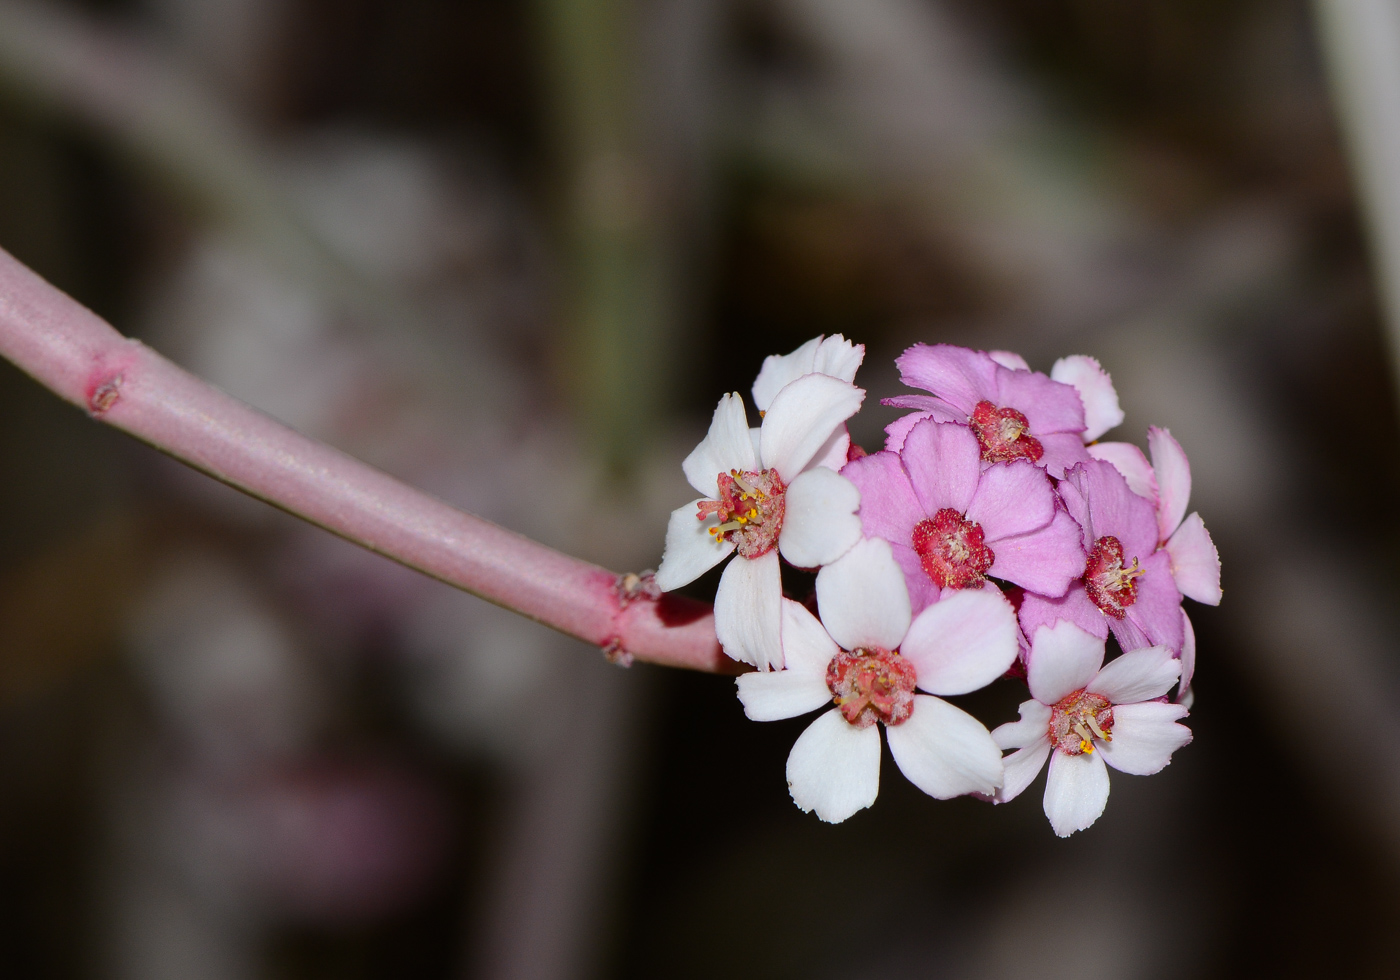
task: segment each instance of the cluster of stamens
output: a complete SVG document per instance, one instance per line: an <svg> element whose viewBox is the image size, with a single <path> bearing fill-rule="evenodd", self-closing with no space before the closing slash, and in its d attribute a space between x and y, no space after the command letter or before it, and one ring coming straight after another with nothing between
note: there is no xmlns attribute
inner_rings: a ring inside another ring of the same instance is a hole
<svg viewBox="0 0 1400 980"><path fill-rule="evenodd" d="M1111 743L1113 722L1112 705L1107 698L1081 689L1072 693L1053 706L1047 733L1055 747L1070 756L1094 752L1093 741L1097 739Z"/></svg>
<svg viewBox="0 0 1400 980"><path fill-rule="evenodd" d="M977 438L982 451L982 460L990 462L1003 462L1023 458L1038 463L1044 454L1043 446L1039 440L1028 434L1029 422L1024 414L1013 408L1000 408L985 400L977 403L969 420L969 424Z"/></svg>
<svg viewBox="0 0 1400 980"><path fill-rule="evenodd" d="M932 518L920 521L913 529L912 546L919 557L924 571L939 588L968 588L980 586L995 559L995 554L984 542L984 532L980 525L951 508L942 508Z"/></svg>
<svg viewBox="0 0 1400 980"><path fill-rule="evenodd" d="M853 652L841 651L830 661L825 681L833 696L833 701L847 722L858 728L866 728L878 721L891 725L902 724L913 711L916 672L912 664L897 652L876 647L857 650Z"/></svg>
<svg viewBox="0 0 1400 980"><path fill-rule="evenodd" d="M1135 603L1137 596L1137 579L1146 571L1140 567L1138 558L1134 557L1130 566L1125 567L1123 547L1117 537L1109 535L1097 539L1087 559L1084 579L1087 595L1106 614L1118 620L1125 618L1127 608Z"/></svg>
<svg viewBox="0 0 1400 980"><path fill-rule="evenodd" d="M776 546L785 510L785 486L776 471L770 469L757 472L732 470L717 476L719 499L699 501L697 518L701 520L717 514L720 523L710 528L709 533L716 538L733 542L739 554L746 558L757 558L770 551Z"/></svg>

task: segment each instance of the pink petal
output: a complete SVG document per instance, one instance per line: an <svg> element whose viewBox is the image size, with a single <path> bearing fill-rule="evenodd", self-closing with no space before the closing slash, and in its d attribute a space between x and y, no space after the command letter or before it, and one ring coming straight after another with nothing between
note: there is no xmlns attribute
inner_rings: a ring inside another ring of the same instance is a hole
<svg viewBox="0 0 1400 980"><path fill-rule="evenodd" d="M977 488L981 469L981 448L970 428L961 424L926 421L914 426L906 437L900 455L914 492L926 515L933 516L941 509L950 508L961 514L966 512Z"/></svg>
<svg viewBox="0 0 1400 980"><path fill-rule="evenodd" d="M1180 656L1181 666L1181 674L1176 701L1183 702L1189 693L1194 674L1196 658L1196 641L1193 625L1183 608L1182 612L1183 626L1183 643Z"/></svg>
<svg viewBox="0 0 1400 980"><path fill-rule="evenodd" d="M921 560L911 546L892 543L891 548L896 562L903 572L911 603L911 614L917 615L930 605L939 601L942 591L929 577L923 568Z"/></svg>
<svg viewBox="0 0 1400 980"><path fill-rule="evenodd" d="M1005 803L1019 796L1034 780L1044 766L1051 751L1051 743L1043 730L1037 741L1012 753L1003 759L1004 772L1003 785L993 797L993 803Z"/></svg>
<svg viewBox="0 0 1400 980"><path fill-rule="evenodd" d="M885 450L897 453L901 450L908 433L913 426L924 420L937 418L933 413L925 412L916 412L901 417L885 427L886 437Z"/></svg>
<svg viewBox="0 0 1400 980"><path fill-rule="evenodd" d="M755 471L757 461L749 435L746 415L742 399L736 392L722 397L714 413L708 434L683 462L682 469L691 485L707 499L715 499L718 495L717 476L735 469L746 471Z"/></svg>
<svg viewBox="0 0 1400 980"><path fill-rule="evenodd" d="M928 516L916 496L899 456L890 451L880 451L850 462L840 471L860 492L860 517L865 534L909 546L914 526Z"/></svg>
<svg viewBox="0 0 1400 980"><path fill-rule="evenodd" d="M1019 639L1015 611L997 589L961 590L924 609L913 622L900 650L916 667L918 688L932 693L951 696L978 690L1004 674L1019 654Z"/></svg>
<svg viewBox="0 0 1400 980"><path fill-rule="evenodd" d="M782 598L778 552L772 551L756 559L735 558L722 573L716 595L714 609L716 634L726 654L737 661L752 664L762 671L783 667L783 656L780 639L781 605Z"/></svg>
<svg viewBox="0 0 1400 980"><path fill-rule="evenodd" d="M784 598L782 602L781 638L784 655L785 671L802 674L819 679L824 684L828 666L840 649L814 615L803 604Z"/></svg>
<svg viewBox="0 0 1400 980"><path fill-rule="evenodd" d="M1102 668L1088 685L1086 690L1104 696L1115 705L1130 704L1164 696L1179 679L1181 664L1166 647L1148 647L1122 654Z"/></svg>
<svg viewBox="0 0 1400 980"><path fill-rule="evenodd" d="M790 383L777 393L760 426L761 460L764 467L775 469L788 483L805 469L837 428L859 409L864 397L864 391L847 382L824 375L809 374Z"/></svg>
<svg viewBox="0 0 1400 980"><path fill-rule="evenodd" d="M988 574L1021 586L1031 592L1048 597L1063 596L1073 582L1081 577L1085 570L1086 556L1081 544L1083 532L1066 511L1060 510L1046 527L1031 533L987 542L996 556Z"/></svg>
<svg viewBox="0 0 1400 980"><path fill-rule="evenodd" d="M1125 635L1114 629L1124 651L1142 646L1159 645L1166 646L1176 653L1182 649L1183 631L1180 612L1181 598L1170 571L1170 557L1164 549L1150 556L1142 565L1146 572L1137 579L1137 599L1128 609L1125 621L1111 621L1110 627L1129 625L1136 627L1146 638L1146 644L1134 639L1131 644L1125 642Z"/></svg>
<svg viewBox="0 0 1400 980"><path fill-rule="evenodd" d="M1084 406L1077 391L1069 385L1060 383L1038 372L1016 371L998 367L995 376L997 387L996 397L991 400L1000 407L1012 407L1023 413L1029 422L1031 434L1043 441L1044 436L1059 433L1073 433L1077 436L1085 430Z"/></svg>
<svg viewBox="0 0 1400 980"><path fill-rule="evenodd" d="M1082 583L1073 583L1063 597L1053 599L1027 592L1023 598L1019 613L1020 626L1027 637L1033 636L1041 626L1051 627L1060 622L1070 622L1101 639L1106 639L1109 633L1107 617L1090 601Z"/></svg>
<svg viewBox="0 0 1400 980"><path fill-rule="evenodd" d="M870 806L877 798L879 782L880 742L877 725L861 729L848 724L837 710L833 709L818 717L802 734L794 745L787 762L786 775L791 796L797 806L805 812L815 811L821 820L831 823L841 822L859 810Z"/></svg>
<svg viewBox="0 0 1400 980"><path fill-rule="evenodd" d="M1158 495L1156 477L1143 452L1134 444L1123 442L1104 442L1085 447L1087 452L1092 458L1110 462L1124 477L1131 491L1157 504Z"/></svg>
<svg viewBox="0 0 1400 980"><path fill-rule="evenodd" d="M1149 701L1141 703L1120 705L1113 708L1112 742L1095 742L1105 763L1123 772L1136 775L1152 775L1167 765L1173 752L1192 740L1191 730L1176 722L1189 713L1183 705Z"/></svg>
<svg viewBox="0 0 1400 980"><path fill-rule="evenodd" d="M1109 793L1109 780L1104 762L1097 751L1074 756L1056 751L1051 754L1049 772L1043 803L1044 810L1057 836L1066 837L1093 824L1104 811Z"/></svg>
<svg viewBox="0 0 1400 980"><path fill-rule="evenodd" d="M709 534L709 529L717 524L718 518L712 514L702 521L697 516L697 500L674 510L669 518L662 561L655 575L656 585L665 592L676 589L694 580L716 565L735 550L735 545Z"/></svg>
<svg viewBox="0 0 1400 980"><path fill-rule="evenodd" d="M895 360L904 384L931 392L950 403L966 418L970 416L977 402L986 399L995 400L997 395L996 378L997 364L986 353L944 344L937 345L915 344Z"/></svg>
<svg viewBox="0 0 1400 980"><path fill-rule="evenodd" d="M1051 627L1041 627L1030 637L1031 645L1027 670L1027 680L1032 696L1044 704L1053 705L1075 691L1085 688L1098 672L1104 658L1104 641L1072 623L1062 621Z"/></svg>
<svg viewBox="0 0 1400 980"><path fill-rule="evenodd" d="M1086 444L1099 439L1104 433L1122 423L1125 417L1110 377L1095 358L1083 355L1073 355L1057 360L1049 376L1054 380L1076 388L1084 407L1086 429L1080 436Z"/></svg>
<svg viewBox="0 0 1400 980"><path fill-rule="evenodd" d="M1055 433L1036 436L1042 444L1043 454L1039 463L1053 478L1062 479L1066 471L1076 464L1091 458L1077 433Z"/></svg>
<svg viewBox="0 0 1400 980"><path fill-rule="evenodd" d="M890 407L912 408L920 412L936 416L939 421L950 421L966 423L969 415L960 411L957 407L942 399L931 395L900 395L882 399L881 404Z"/></svg>
<svg viewBox="0 0 1400 980"><path fill-rule="evenodd" d="M1019 707L1020 720L999 726L991 732L993 739L1001 749L1013 749L1031 746L1046 739L1048 727L1052 715L1051 708L1037 700L1031 699L1021 703Z"/></svg>
<svg viewBox="0 0 1400 980"><path fill-rule="evenodd" d="M754 672L741 675L736 680L738 695L748 718L755 721L774 721L800 716L831 703L832 695L823 678L815 678L810 675L786 669L767 672Z"/></svg>
<svg viewBox="0 0 1400 980"><path fill-rule="evenodd" d="M1172 574L1178 589L1184 596L1209 605L1219 605L1222 595L1220 580L1221 567L1218 552L1198 513L1193 512L1178 527L1166 544L1165 549L1170 556Z"/></svg>
<svg viewBox="0 0 1400 980"><path fill-rule="evenodd" d="M1029 365L1022 356L1013 352L995 350L987 352L988 356L1000 366L1013 370L1030 370Z"/></svg>
<svg viewBox="0 0 1400 980"><path fill-rule="evenodd" d="M1002 783L1003 769L1001 753L982 724L964 711L936 697L917 695L912 713L902 724L886 727L886 737L894 760L906 777L921 790L937 799L947 799L970 793L993 794Z"/></svg>
<svg viewBox="0 0 1400 980"><path fill-rule="evenodd" d="M912 615L903 573L894 560L888 543L880 539L864 539L837 561L822 568L815 581L821 619L828 633L843 649L850 650L872 647L896 650L909 628Z"/></svg>
<svg viewBox="0 0 1400 980"><path fill-rule="evenodd" d="M1124 551L1124 561L1130 564L1134 557L1144 560L1156 550L1156 515L1151 502L1132 492L1123 477L1111 463L1095 460L1090 460L1079 464L1067 473L1059 489L1066 508L1085 531L1086 549L1099 538L1112 535L1118 539Z"/></svg>
<svg viewBox="0 0 1400 980"><path fill-rule="evenodd" d="M971 500L964 510L968 519L981 525L988 542L1041 529L1050 523L1056 512L1056 500L1052 486L1044 471L1027 459L992 465L982 471Z"/></svg>
<svg viewBox="0 0 1400 980"><path fill-rule="evenodd" d="M788 487L785 500L785 513L779 539L779 549L783 557L798 568L814 568L834 562L861 539L861 520L856 514L861 502L860 492L852 482L829 468L814 468L799 475Z"/></svg>
<svg viewBox="0 0 1400 980"><path fill-rule="evenodd" d="M1186 512L1191 489L1191 478L1188 460L1180 445L1165 428L1149 427L1148 442L1159 491L1159 541L1166 541L1176 529Z"/></svg>

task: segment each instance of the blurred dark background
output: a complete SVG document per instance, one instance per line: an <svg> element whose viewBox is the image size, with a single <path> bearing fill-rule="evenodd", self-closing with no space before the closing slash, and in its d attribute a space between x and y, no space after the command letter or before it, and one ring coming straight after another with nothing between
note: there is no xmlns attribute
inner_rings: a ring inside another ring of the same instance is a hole
<svg viewBox="0 0 1400 980"><path fill-rule="evenodd" d="M856 440L873 449L896 412L873 403L898 389L892 358L915 340L1018 350L1043 371L1062 353L1093 353L1113 375L1129 420L1110 437L1144 442L1148 423L1169 426L1193 459L1194 498L1224 557L1224 604L1190 609L1200 640L1192 743L1157 777L1115 777L1105 817L1068 841L1052 836L1034 788L1007 807L923 797L889 764L877 805L835 828L797 811L785 793L783 761L803 722L747 723L727 678L608 665L599 653L358 550L209 481L95 423L0 364L0 814L0 970L31 978L928 978L1393 977L1400 967L1400 692L1396 607L1400 446L1373 197L1352 181L1356 102L1333 96L1348 64L1345 35L1324 33L1329 0L399 0L0 0L0 245L132 336L275 416L480 515L618 569L655 567L668 511L688 497L679 468L723 390L747 390L764 356L834 331L868 345ZM962 701L991 726L1014 717L1016 685L1006 681Z"/></svg>

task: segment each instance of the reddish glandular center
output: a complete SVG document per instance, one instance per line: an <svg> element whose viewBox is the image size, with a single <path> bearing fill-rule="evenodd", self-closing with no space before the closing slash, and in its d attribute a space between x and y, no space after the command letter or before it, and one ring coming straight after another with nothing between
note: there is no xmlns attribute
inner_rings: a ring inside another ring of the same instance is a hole
<svg viewBox="0 0 1400 980"><path fill-rule="evenodd" d="M719 499L699 501L697 519L704 520L711 515L718 515L719 523L708 532L717 538L733 542L738 553L745 558L758 558L776 547L785 512L785 486L775 469L755 472L733 470L717 475Z"/></svg>
<svg viewBox="0 0 1400 980"><path fill-rule="evenodd" d="M986 400L977 403L969 421L982 450L981 459L990 462L1004 462L1022 458L1037 462L1042 458L1044 451L1041 441L1028 434L1029 424L1025 415L1013 408L997 406Z"/></svg>
<svg viewBox="0 0 1400 980"><path fill-rule="evenodd" d="M1070 756L1094 752L1093 743L1095 739L1111 743L1113 722L1112 705L1107 698L1081 689L1072 693L1053 706L1047 733L1056 748Z"/></svg>
<svg viewBox="0 0 1400 980"><path fill-rule="evenodd" d="M913 529L912 546L919 557L924 571L938 587L966 588L980 587L995 559L994 552L984 544L984 532L980 525L950 507L938 511L933 518L920 521Z"/></svg>
<svg viewBox="0 0 1400 980"><path fill-rule="evenodd" d="M827 669L826 682L833 695L833 701L847 722L858 728L866 728L878 721L897 726L907 720L913 710L916 673L912 664L896 652L873 647L849 652L843 650L832 659Z"/></svg>
<svg viewBox="0 0 1400 980"><path fill-rule="evenodd" d="M1130 566L1124 566L1124 552L1120 540L1110 535L1096 539L1088 557L1084 579L1087 595L1106 614L1121 621L1126 615L1127 608L1135 603L1137 596L1137 580L1144 572L1135 556Z"/></svg>

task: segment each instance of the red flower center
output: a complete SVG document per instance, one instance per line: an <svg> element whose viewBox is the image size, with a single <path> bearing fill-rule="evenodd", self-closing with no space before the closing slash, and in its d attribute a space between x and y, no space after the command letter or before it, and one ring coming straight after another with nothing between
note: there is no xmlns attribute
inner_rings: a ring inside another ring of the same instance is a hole
<svg viewBox="0 0 1400 980"><path fill-rule="evenodd" d="M985 545L983 528L950 508L943 508L931 519L922 520L913 528L912 545L919 557L924 571L938 587L967 588L980 586L995 559L994 552Z"/></svg>
<svg viewBox="0 0 1400 980"><path fill-rule="evenodd" d="M1024 458L1036 463L1042 458L1044 451L1041 442L1028 434L1029 424L1025 415L1013 408L1000 408L987 401L979 401L969 421L981 447L983 461L1002 462Z"/></svg>
<svg viewBox="0 0 1400 980"><path fill-rule="evenodd" d="M903 723L912 713L916 680L915 667L896 652L878 648L867 648L851 652L841 651L830 661L825 681L833 696L833 701L847 722L859 728L866 728L880 720L889 726Z"/></svg>
<svg viewBox="0 0 1400 980"><path fill-rule="evenodd" d="M1127 608L1135 603L1137 596L1137 578L1144 573L1137 558L1133 557L1131 567L1124 567L1124 553L1120 540L1110 535L1096 540L1087 560L1084 580L1087 593L1091 599L1105 614L1120 620L1125 617Z"/></svg>
<svg viewBox="0 0 1400 980"><path fill-rule="evenodd" d="M735 543L738 553L745 558L757 558L769 552L776 546L785 511L785 486L776 470L769 469L758 472L733 470L717 475L719 499L699 501L697 518L703 520L712 514L718 515L720 523L708 531L711 535Z"/></svg>
<svg viewBox="0 0 1400 980"><path fill-rule="evenodd" d="M1081 689L1072 693L1053 706L1047 733L1054 746L1068 755L1092 754L1094 738L1111 743L1113 722L1112 705L1108 699L1098 694L1089 693Z"/></svg>

